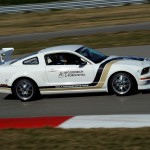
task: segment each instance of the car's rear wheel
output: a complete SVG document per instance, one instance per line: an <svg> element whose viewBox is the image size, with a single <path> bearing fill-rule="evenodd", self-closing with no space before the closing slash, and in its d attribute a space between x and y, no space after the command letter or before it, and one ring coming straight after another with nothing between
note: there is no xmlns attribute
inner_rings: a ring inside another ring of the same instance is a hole
<svg viewBox="0 0 150 150"><path fill-rule="evenodd" d="M134 88L134 83L133 79L129 74L125 73L117 73L113 75L110 80L109 84L111 91L112 92L118 95L128 95L132 93Z"/></svg>
<svg viewBox="0 0 150 150"><path fill-rule="evenodd" d="M29 101L35 99L38 93L38 90L36 85L35 84L35 83L28 79L21 79L17 81L16 82L13 89L13 93L16 97L22 101Z"/></svg>

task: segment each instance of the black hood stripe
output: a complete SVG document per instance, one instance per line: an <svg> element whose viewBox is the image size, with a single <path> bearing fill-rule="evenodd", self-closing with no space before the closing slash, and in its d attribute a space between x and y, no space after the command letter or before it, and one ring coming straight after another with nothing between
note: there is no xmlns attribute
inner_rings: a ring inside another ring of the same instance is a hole
<svg viewBox="0 0 150 150"><path fill-rule="evenodd" d="M118 58L114 58L107 60L100 65L95 77L94 81L92 81L94 82L88 85L90 86L96 86L100 80L102 73L105 67L109 62L117 60L121 60L124 58L120 57L116 57Z"/></svg>
<svg viewBox="0 0 150 150"><path fill-rule="evenodd" d="M114 58L107 60L100 65L94 80L93 83L92 83L88 86L96 86L100 80L102 73L105 67L109 62L117 60L131 60L144 61L144 58L140 57L118 57Z"/></svg>

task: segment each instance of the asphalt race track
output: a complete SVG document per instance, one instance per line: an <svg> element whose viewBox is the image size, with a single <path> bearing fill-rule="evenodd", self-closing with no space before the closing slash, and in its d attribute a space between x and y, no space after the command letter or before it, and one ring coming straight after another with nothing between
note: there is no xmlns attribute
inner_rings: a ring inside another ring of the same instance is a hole
<svg viewBox="0 0 150 150"><path fill-rule="evenodd" d="M121 25L116 25L101 27L84 28L82 29L74 29L62 31L52 32L35 33L29 34L18 35L4 36L0 36L0 42L5 42L22 41L33 41L33 39L37 41L38 40L44 40L52 38L64 37L73 36L79 36L95 34L102 33L109 33L120 32L131 31L146 30L150 30L150 22L144 22L142 23L131 24Z"/></svg>
<svg viewBox="0 0 150 150"><path fill-rule="evenodd" d="M0 118L11 117L23 117L44 116L48 116L77 115L91 115L114 114L150 114L150 91L143 91L135 95L120 97L113 95L109 95L106 93L99 93L68 95L62 95L44 96L38 100L30 102L21 102L18 100L14 99L11 95L1 94L0 95ZM150 57L150 45L146 46L132 47L123 47L115 48L101 49L101 52L105 52L105 54L110 55L110 54L121 55L128 55L141 56Z"/></svg>

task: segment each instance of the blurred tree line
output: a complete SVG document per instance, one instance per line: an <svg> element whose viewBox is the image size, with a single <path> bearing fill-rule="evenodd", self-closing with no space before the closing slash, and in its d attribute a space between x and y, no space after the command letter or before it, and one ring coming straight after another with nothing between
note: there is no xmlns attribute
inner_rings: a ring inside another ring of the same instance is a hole
<svg viewBox="0 0 150 150"><path fill-rule="evenodd" d="M0 5L12 5L25 4L39 3L50 2L63 1L69 1L67 0L0 0Z"/></svg>

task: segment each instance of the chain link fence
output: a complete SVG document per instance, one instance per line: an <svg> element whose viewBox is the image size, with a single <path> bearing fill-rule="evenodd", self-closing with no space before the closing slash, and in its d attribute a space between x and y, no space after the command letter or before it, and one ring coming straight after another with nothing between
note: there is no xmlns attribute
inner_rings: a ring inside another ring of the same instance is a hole
<svg viewBox="0 0 150 150"><path fill-rule="evenodd" d="M137 4L148 3L148 1L150 2L150 0L77 0L73 0L73 1L55 2L45 3L31 4L19 5L1 6L0 8L0 12L1 14L8 13L18 13L31 12L40 11L57 10L74 9L90 8L103 7L121 6L126 5Z"/></svg>

